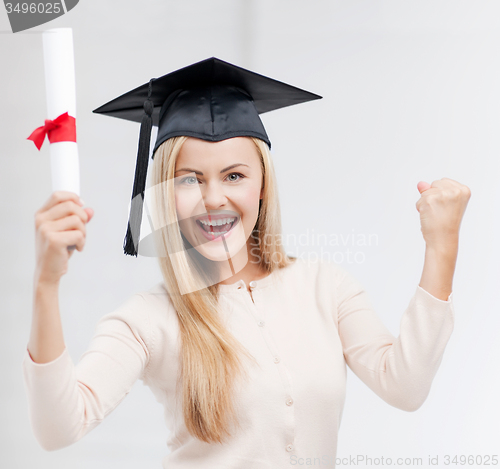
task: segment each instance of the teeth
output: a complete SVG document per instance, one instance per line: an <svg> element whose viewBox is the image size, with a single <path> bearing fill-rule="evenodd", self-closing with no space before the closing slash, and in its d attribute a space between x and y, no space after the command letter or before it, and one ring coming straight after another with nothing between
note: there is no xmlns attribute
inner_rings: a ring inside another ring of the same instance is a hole
<svg viewBox="0 0 500 469"><path fill-rule="evenodd" d="M212 222L200 220L201 223L208 226L218 226L223 225L228 223L232 223L236 218L223 218L225 219L216 220L210 221Z"/></svg>

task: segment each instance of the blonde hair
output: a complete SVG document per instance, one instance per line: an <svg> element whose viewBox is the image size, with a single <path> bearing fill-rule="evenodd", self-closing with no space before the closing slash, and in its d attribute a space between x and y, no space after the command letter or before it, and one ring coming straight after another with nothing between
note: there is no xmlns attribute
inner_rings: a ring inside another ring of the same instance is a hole
<svg viewBox="0 0 500 469"><path fill-rule="evenodd" d="M182 408L186 427L191 435L205 442L223 443L231 434L229 427L232 422L239 427L232 399L236 377L247 377L241 358L245 357L256 363L254 358L224 326L220 318L218 301L219 291L218 284L207 284L202 264L210 261L196 254L195 249L186 249L177 222L173 181L177 158L181 147L188 137L182 136L166 140L155 152L151 173L156 226L165 227L156 241L157 247L164 255L157 256L166 288L178 317L181 341L179 382L182 381ZM258 255L260 266L269 273L287 266L295 260L286 254L281 243L269 242L268 237L272 240L281 235L281 220L275 172L267 144L259 139L247 136L255 143L260 158L263 177L263 197L260 202L259 215L251 236L257 242L251 252Z"/></svg>

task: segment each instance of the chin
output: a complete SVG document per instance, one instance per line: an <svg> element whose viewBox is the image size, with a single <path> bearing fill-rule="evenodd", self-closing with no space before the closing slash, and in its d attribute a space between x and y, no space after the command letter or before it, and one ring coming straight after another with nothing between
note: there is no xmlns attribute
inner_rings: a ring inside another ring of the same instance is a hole
<svg viewBox="0 0 500 469"><path fill-rule="evenodd" d="M196 248L195 248L198 253L206 259L211 261L214 262L219 262L228 261L228 256L225 250L224 249L220 252L211 252L213 251L208 252L205 249L198 247Z"/></svg>

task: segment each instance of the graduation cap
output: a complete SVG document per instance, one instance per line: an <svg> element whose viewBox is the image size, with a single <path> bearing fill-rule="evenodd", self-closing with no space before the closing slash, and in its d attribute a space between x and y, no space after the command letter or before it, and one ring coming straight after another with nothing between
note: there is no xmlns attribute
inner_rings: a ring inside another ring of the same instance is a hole
<svg viewBox="0 0 500 469"><path fill-rule="evenodd" d="M158 126L158 133L153 154L163 142L172 137L179 136L193 137L214 142L240 136L256 137L266 142L270 149L271 145L259 115L269 111L322 98L317 95L212 57L167 74L126 93L94 110L93 112L141 123L136 168L128 227L123 246L125 254L137 256L137 252L150 147L150 140L152 125ZM138 198L141 203L134 203Z"/></svg>

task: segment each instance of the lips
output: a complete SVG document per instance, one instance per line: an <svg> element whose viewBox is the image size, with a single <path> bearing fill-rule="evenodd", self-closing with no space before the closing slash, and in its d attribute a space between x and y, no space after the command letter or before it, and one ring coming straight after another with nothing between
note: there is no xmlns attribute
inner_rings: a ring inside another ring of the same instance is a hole
<svg viewBox="0 0 500 469"><path fill-rule="evenodd" d="M226 213L213 214L209 214L201 216L196 219L197 221L201 221L207 223L227 219L231 219L238 218L238 215L234 212L224 212Z"/></svg>
<svg viewBox="0 0 500 469"><path fill-rule="evenodd" d="M218 225L207 225L198 220L197 219L197 223L204 231L208 232L221 233L219 232L229 231L236 222L236 218L234 221L229 223Z"/></svg>
<svg viewBox="0 0 500 469"><path fill-rule="evenodd" d="M235 225L239 222L239 217L218 217L219 220L223 220L229 218L235 218L233 222L223 224L219 225L208 225L204 224L201 220L205 220L205 218L200 219L196 220L196 223L200 229L202 233L207 239L212 240L218 238L220 238L223 233L226 238L230 234ZM217 221L217 217L211 217L211 222Z"/></svg>

